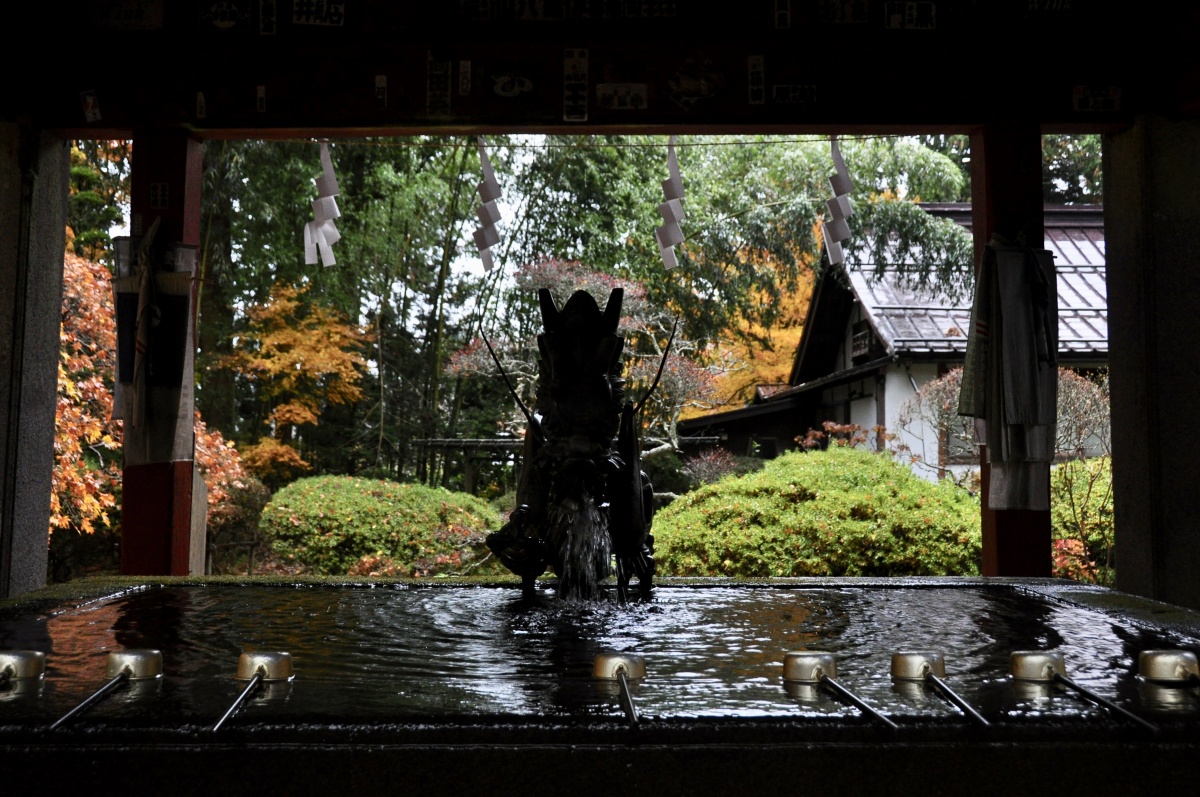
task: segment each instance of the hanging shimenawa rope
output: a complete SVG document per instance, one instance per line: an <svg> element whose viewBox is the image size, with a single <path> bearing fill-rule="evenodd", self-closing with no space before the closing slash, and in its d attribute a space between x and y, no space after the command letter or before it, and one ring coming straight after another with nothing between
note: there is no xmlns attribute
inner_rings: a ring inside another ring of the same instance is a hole
<svg viewBox="0 0 1200 797"><path fill-rule="evenodd" d="M834 163L835 171L829 180L835 196L826 202L832 220L821 222L822 235L830 265L837 265L843 262L844 258L842 243L850 238L850 231L846 219L854 212L849 198L853 185L838 146L837 136L830 138L831 154Z"/></svg>
<svg viewBox="0 0 1200 797"><path fill-rule="evenodd" d="M335 265L336 261L331 248L341 237L333 221L341 215L335 199L340 193L336 176L333 170L328 141L321 141L319 150L323 173L315 179L318 197L312 204L314 219L305 225L304 233L305 263L312 266L318 262L318 255L324 267Z"/></svg>
<svg viewBox="0 0 1200 797"><path fill-rule="evenodd" d="M474 231L474 239L479 251L481 260L486 270L491 271L494 265L491 249L501 241L496 226L502 217L496 203L502 195L499 184L487 155L484 138L480 136L477 141L483 179L477 188L482 203L475 208L481 226Z"/></svg>
<svg viewBox="0 0 1200 797"><path fill-rule="evenodd" d="M684 192L682 180L675 150L676 136L672 135L669 139L668 148L668 179L662 182L662 188L665 201L657 207L664 221L663 225L655 229L656 238L665 269L671 270L678 265L674 248L685 239L679 224L685 216L682 204Z"/></svg>

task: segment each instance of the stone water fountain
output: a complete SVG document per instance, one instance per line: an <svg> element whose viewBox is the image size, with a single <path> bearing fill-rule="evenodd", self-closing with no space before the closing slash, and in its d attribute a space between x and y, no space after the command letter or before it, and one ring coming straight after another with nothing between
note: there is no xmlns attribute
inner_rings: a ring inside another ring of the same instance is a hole
<svg viewBox="0 0 1200 797"><path fill-rule="evenodd" d="M1052 580L926 578L660 582L649 600L620 604L610 586L593 601L564 600L549 578L530 596L515 582L298 581L278 584L255 580L79 582L70 597L37 593L0 606L0 671L16 650L44 654L44 674L10 678L0 689L0 775L94 793L104 785L177 784L172 793L380 793L412 788L432 794L518 793L578 779L571 791L588 794L639 788L671 794L793 790L799 783L847 794L880 790L901 794L1019 791L1099 794L1118 779L1161 791L1193 773L1200 747L1200 693L1185 664L1200 648L1200 615L1107 590ZM139 651L157 651L160 671L124 683L81 714L59 721L113 677L113 654L139 657ZM914 651L941 662L940 678L984 723L943 697L925 677L893 677L895 654ZM828 674L871 711L846 700L816 677L788 673L788 654L819 651L833 659ZM1123 711L1094 702L1052 680L1026 674L1031 652L1054 652L1066 677ZM222 722L256 672L242 669L246 657L278 662L284 653L288 668L267 678ZM615 659L644 667L596 678L599 668Z"/></svg>
<svg viewBox="0 0 1200 797"><path fill-rule="evenodd" d="M576 294L562 307L543 295L542 376L531 421L517 514L488 543L520 580L146 579L84 581L0 603L0 783L58 793L121 793L149 787L169 793L272 794L527 794L547 789L586 794L888 793L1081 794L1172 792L1193 776L1200 749L1200 614L1103 589L1054 580L968 578L699 580L654 579L652 518L634 432L638 405L626 400L620 374L619 293L601 310L588 294Z"/></svg>
<svg viewBox="0 0 1200 797"><path fill-rule="evenodd" d="M510 521L486 542L506 566L521 577L527 593L549 566L559 578L561 592L572 597L593 598L615 563L617 593L623 600L631 578L636 575L643 596L650 593L654 571L650 530L653 513L653 489L641 468L639 414L647 396L636 404L626 399L622 360L624 340L617 332L623 298L622 288L612 290L603 312L589 292L577 290L560 310L548 288L539 291L544 330L538 337L539 375L536 403L531 413L513 392L527 419L524 466L518 486L516 508Z"/></svg>

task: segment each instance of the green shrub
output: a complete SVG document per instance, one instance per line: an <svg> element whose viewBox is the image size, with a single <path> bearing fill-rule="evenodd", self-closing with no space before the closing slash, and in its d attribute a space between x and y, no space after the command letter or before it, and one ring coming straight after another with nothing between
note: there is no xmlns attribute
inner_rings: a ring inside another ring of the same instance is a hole
<svg viewBox="0 0 1200 797"><path fill-rule="evenodd" d="M692 484L684 468L684 464L679 455L672 451L666 451L642 459L642 468L650 479L653 488L656 493L671 493L680 494L685 492L691 488Z"/></svg>
<svg viewBox="0 0 1200 797"><path fill-rule="evenodd" d="M275 553L315 574L387 575L410 576L506 572L493 560L473 570L488 555L483 542L487 532L500 527L500 515L482 500L466 494L421 485L339 476L323 476L297 480L278 491L262 512L260 530Z"/></svg>
<svg viewBox="0 0 1200 797"><path fill-rule="evenodd" d="M1053 557L1054 575L1080 581L1110 585L1114 583L1113 561L1114 523L1110 456L1102 456L1081 460L1072 460L1055 465L1051 474L1051 515L1053 538Z"/></svg>
<svg viewBox="0 0 1200 797"><path fill-rule="evenodd" d="M685 495L657 514L653 523L659 572L666 575L746 577L856 575L870 576L976 574L981 553L979 500L950 483L933 484L918 477L886 455L834 445L825 451L789 452L767 463L761 471L740 477L729 477Z"/></svg>

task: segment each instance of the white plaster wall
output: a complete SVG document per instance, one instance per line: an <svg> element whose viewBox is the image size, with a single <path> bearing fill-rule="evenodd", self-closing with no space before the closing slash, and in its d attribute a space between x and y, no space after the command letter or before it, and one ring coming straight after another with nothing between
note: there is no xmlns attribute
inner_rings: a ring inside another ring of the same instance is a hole
<svg viewBox="0 0 1200 797"><path fill-rule="evenodd" d="M918 387L936 378L938 374L937 365L932 363L919 363L908 366L894 365L888 367L885 382L887 429L898 436L892 445L896 447L903 443L912 453L921 458L922 462L913 464L912 469L916 474L930 481L938 481L939 442L936 428L926 423L920 423L904 431L900 429L899 418L903 405L916 394L914 381Z"/></svg>
<svg viewBox="0 0 1200 797"><path fill-rule="evenodd" d="M850 422L860 427L870 433L877 421L875 390L875 383L873 378L852 383L856 397L852 401L850 409Z"/></svg>

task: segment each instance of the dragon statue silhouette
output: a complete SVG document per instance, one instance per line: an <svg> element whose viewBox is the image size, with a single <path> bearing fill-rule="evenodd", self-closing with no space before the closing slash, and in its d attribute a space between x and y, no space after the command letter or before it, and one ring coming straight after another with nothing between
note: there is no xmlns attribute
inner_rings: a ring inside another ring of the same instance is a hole
<svg viewBox="0 0 1200 797"><path fill-rule="evenodd" d="M539 354L536 398L532 413L520 400L501 367L501 372L528 422L516 507L505 526L487 536L487 545L506 567L521 577L526 594L533 594L537 578L550 569L557 575L559 596L570 599L599 598L603 582L615 573L618 598L625 601L633 576L643 598L650 595L655 568L652 533L653 489L642 467L638 414L661 377L662 364L650 389L636 406L626 398L622 356L625 340L617 331L623 299L623 289L613 289L603 310L588 291L577 290L560 310L548 288L538 293L544 331L537 338Z"/></svg>

